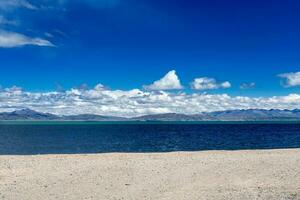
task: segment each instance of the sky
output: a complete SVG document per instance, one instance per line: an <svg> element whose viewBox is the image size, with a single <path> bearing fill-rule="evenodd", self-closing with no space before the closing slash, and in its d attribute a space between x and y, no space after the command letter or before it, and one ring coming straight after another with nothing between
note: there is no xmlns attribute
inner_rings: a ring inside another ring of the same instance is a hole
<svg viewBox="0 0 300 200"><path fill-rule="evenodd" d="M26 108L58 114L76 114L87 113L122 116L134 116L149 114L173 112L190 114L220 110L259 108L295 109L300 107L300 2L296 0L267 0L263 1L217 0L205 1L195 0L16 0L0 0L0 112Z"/></svg>

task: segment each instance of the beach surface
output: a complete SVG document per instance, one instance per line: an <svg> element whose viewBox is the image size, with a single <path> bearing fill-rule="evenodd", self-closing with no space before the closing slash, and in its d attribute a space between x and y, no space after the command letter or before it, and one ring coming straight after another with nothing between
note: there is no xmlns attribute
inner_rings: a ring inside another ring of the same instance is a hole
<svg viewBox="0 0 300 200"><path fill-rule="evenodd" d="M15 200L34 200L39 199L43 200L62 199L72 200L77 199L113 200L124 199L140 200L147 199L182 200L205 199L219 200L232 199L250 200L257 199L300 199L300 149L288 149L284 150L262 150L240 151L211 151L189 152L155 153L118 153L96 154L43 155L11 156L4 155L0 156L0 199Z"/></svg>

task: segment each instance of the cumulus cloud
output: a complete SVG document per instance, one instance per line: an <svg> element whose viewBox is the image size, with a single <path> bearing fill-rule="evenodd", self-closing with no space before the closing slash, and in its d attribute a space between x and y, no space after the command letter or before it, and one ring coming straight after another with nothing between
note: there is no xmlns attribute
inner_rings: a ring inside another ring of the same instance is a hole
<svg viewBox="0 0 300 200"><path fill-rule="evenodd" d="M240 89L250 89L255 88L256 84L257 83L252 82L250 83L244 83L240 85Z"/></svg>
<svg viewBox="0 0 300 200"><path fill-rule="evenodd" d="M154 82L150 85L146 85L143 87L147 90L169 90L182 89L183 87L181 84L179 79L177 75L175 70L171 70L173 71L170 71L163 77L161 79Z"/></svg>
<svg viewBox="0 0 300 200"><path fill-rule="evenodd" d="M50 41L40 38L36 37L36 38L29 37L22 34L17 33L13 32L1 31L0 29L0 47L4 48L8 48L17 47L28 45L44 46L48 46L52 47L54 46Z"/></svg>
<svg viewBox="0 0 300 200"><path fill-rule="evenodd" d="M0 9L5 9L3 10L9 9L21 7L28 9L34 10L38 8L27 1L25 0L0 0Z"/></svg>
<svg viewBox="0 0 300 200"><path fill-rule="evenodd" d="M200 78L195 78L193 82L190 84L192 89L201 90L208 90L224 88L229 88L231 87L231 83L227 81L220 83L217 82L214 78L202 77Z"/></svg>
<svg viewBox="0 0 300 200"><path fill-rule="evenodd" d="M98 84L94 87L94 90L99 91L101 91L107 89L103 84L100 83Z"/></svg>
<svg viewBox="0 0 300 200"><path fill-rule="evenodd" d="M295 72L293 73L287 73L279 74L278 76L283 79L283 86L288 87L300 86L300 72Z"/></svg>
<svg viewBox="0 0 300 200"><path fill-rule="evenodd" d="M260 97L232 96L225 94L205 94L193 93L189 94L181 92L153 91L143 91L138 89L126 90L111 90L104 87L101 84L92 89L87 89L83 90L75 88L61 92L31 92L25 91L18 87L4 88L0 91L0 112L11 111L23 108L28 108L43 112L47 112L62 115L82 114L87 113L103 115L122 116L128 117L137 116L148 114L169 113L176 113L195 114L203 112L219 111L223 110L238 109L295 109L300 107L300 94L290 94L286 96Z"/></svg>

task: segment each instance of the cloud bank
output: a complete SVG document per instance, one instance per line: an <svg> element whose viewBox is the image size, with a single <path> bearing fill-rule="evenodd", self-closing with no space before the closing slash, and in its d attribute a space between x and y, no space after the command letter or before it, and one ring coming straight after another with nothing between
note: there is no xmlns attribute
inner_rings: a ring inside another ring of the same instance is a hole
<svg viewBox="0 0 300 200"><path fill-rule="evenodd" d="M223 88L223 89L232 87L231 86L231 83L227 81L220 83L217 82L214 78L202 77L203 78L198 78L194 79L194 81L190 84L192 89L199 90L206 90L219 89Z"/></svg>
<svg viewBox="0 0 300 200"><path fill-rule="evenodd" d="M94 89L72 89L62 92L27 92L18 87L6 88L0 90L0 112L9 111L24 108L28 108L43 112L47 112L61 115L82 114L88 113L93 114L128 117L137 116L148 114L169 113L175 113L196 114L202 112L206 112L236 109L248 109L252 108L267 109L295 109L300 107L300 94L290 94L286 96L260 97L232 96L225 94L208 94L176 92L156 91L143 91L138 89L126 90L109 90L99 83Z"/></svg>
<svg viewBox="0 0 300 200"><path fill-rule="evenodd" d="M163 77L161 79L154 82L150 85L146 85L143 87L147 90L171 90L182 89L183 87L181 84L179 79L177 75L175 70L171 70L173 71L170 71Z"/></svg>
<svg viewBox="0 0 300 200"><path fill-rule="evenodd" d="M0 29L0 47L5 48L19 47L27 45L46 46L54 47L52 46L54 46L50 41L40 38L34 38L26 36L25 35L13 32L1 31Z"/></svg>

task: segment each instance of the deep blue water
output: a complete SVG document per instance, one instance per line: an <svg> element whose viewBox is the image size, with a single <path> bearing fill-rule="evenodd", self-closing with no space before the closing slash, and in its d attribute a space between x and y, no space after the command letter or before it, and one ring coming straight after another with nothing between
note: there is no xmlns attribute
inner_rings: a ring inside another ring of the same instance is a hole
<svg viewBox="0 0 300 200"><path fill-rule="evenodd" d="M159 152L182 151L221 150L262 149L293 148L300 148L300 124L183 124L145 124L141 123L135 124L96 124L88 124L81 123L77 124L45 124L41 125L25 124L12 124L0 125L0 155L23 155L46 154L63 154L121 152Z"/></svg>

